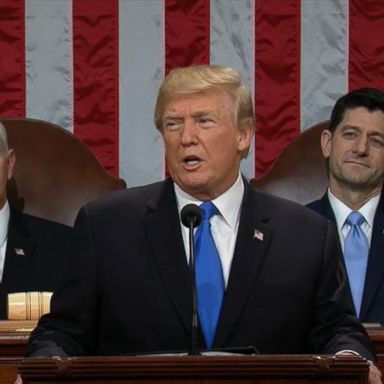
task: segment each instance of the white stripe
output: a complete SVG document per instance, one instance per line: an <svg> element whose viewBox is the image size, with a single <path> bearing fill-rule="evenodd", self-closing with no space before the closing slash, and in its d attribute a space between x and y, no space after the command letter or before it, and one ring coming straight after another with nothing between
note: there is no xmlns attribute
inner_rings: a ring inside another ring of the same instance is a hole
<svg viewBox="0 0 384 384"><path fill-rule="evenodd" d="M350 5L349 0L344 0L345 2L345 13L346 17L345 24L346 33L345 52L345 67L344 65L346 75L345 76L345 92L342 93L345 93L349 91L349 61L350 49L349 51L350 43L350 34L349 25L350 25L349 21L350 9Z"/></svg>
<svg viewBox="0 0 384 384"><path fill-rule="evenodd" d="M239 0L235 1L229 0L212 0L210 8L210 63L229 66L239 71L243 79L253 91L254 87L254 20L253 1L249 0ZM241 168L244 175L249 178L254 177L254 145L252 144L250 152L247 158L242 161Z"/></svg>
<svg viewBox="0 0 384 384"><path fill-rule="evenodd" d="M120 177L125 179L129 187L164 179L164 156L162 140L153 123L153 111L158 89L164 77L163 62L164 51L163 44L163 9L162 2L157 0L132 0L128 1L120 0L119 5L119 98L119 118L120 122L119 139L119 160Z"/></svg>
<svg viewBox="0 0 384 384"><path fill-rule="evenodd" d="M26 29L25 33L26 61L26 113L27 117L45 120L55 123L67 129L72 131L72 44L71 21L72 17L71 8L72 4L71 0L52 1L48 0L25 0L25 21Z"/></svg>
<svg viewBox="0 0 384 384"><path fill-rule="evenodd" d="M329 119L330 111L337 98L346 92L346 80L347 76L346 59L348 42L347 37L348 13L347 0L302 0L301 7L301 122L301 130L305 129L318 122Z"/></svg>

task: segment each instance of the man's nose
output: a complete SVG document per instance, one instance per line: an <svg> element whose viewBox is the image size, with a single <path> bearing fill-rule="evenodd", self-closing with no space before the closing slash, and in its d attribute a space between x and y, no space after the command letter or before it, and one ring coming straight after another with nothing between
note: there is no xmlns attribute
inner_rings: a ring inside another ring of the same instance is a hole
<svg viewBox="0 0 384 384"><path fill-rule="evenodd" d="M184 122L181 135L181 141L183 145L190 145L194 143L196 143L197 139L196 135L197 133L197 128L195 122L191 119L186 119Z"/></svg>
<svg viewBox="0 0 384 384"><path fill-rule="evenodd" d="M360 155L367 153L369 145L369 141L367 136L363 135L361 135L358 139L355 144L354 150Z"/></svg>

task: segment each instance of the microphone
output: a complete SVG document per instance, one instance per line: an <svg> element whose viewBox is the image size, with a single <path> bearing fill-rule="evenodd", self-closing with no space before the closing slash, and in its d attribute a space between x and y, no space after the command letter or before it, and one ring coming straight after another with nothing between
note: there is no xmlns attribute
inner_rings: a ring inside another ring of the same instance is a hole
<svg viewBox="0 0 384 384"><path fill-rule="evenodd" d="M199 207L195 204L187 204L182 208L181 213L181 220L184 226L191 228L191 223L192 225L192 229L196 227L200 224L201 220L201 211Z"/></svg>
<svg viewBox="0 0 384 384"><path fill-rule="evenodd" d="M192 325L191 344L191 348L188 354L191 355L199 355L197 335L198 329L197 301L196 294L195 266L194 245L193 237L194 233L193 229L200 224L201 220L201 210L197 205L193 204L188 204L182 208L181 213L181 221L183 225L189 228L189 239L190 261L190 266L192 278Z"/></svg>

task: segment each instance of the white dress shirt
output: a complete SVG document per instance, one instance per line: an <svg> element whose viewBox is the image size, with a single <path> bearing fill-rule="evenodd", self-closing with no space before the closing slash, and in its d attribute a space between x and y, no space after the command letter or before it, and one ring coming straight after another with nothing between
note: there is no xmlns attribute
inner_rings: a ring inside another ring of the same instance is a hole
<svg viewBox="0 0 384 384"><path fill-rule="evenodd" d="M6 252L7 240L8 230L8 226L10 214L10 208L8 203L7 200L5 204L3 207L0 211L0 282L1 282L3 274L4 265Z"/></svg>
<svg viewBox="0 0 384 384"><path fill-rule="evenodd" d="M344 252L344 242L347 235L350 229L350 225L345 222L347 217L353 210L346 205L340 200L328 189L328 197L336 219L337 227L340 238L342 249ZM361 226L362 231L363 231L367 238L369 247L371 243L373 224L375 214L379 201L380 197L380 193L371 199L358 210L363 216L365 218L365 222Z"/></svg>
<svg viewBox="0 0 384 384"><path fill-rule="evenodd" d="M240 173L237 180L230 188L217 198L212 201L221 214L213 216L210 220L212 235L219 253L221 262L225 286L227 286L237 236L240 214L240 210L244 192L244 185ZM184 206L191 203L200 205L202 202L185 193L181 188L174 184L179 214ZM180 222L186 254L189 262L189 229Z"/></svg>

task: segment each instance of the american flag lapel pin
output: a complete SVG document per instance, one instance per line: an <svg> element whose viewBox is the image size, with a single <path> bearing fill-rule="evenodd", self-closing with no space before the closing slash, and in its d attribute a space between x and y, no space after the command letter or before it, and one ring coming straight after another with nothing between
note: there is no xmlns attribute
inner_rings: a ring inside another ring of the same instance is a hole
<svg viewBox="0 0 384 384"><path fill-rule="evenodd" d="M16 255L21 256L25 256L25 253L23 249L21 248L14 248L14 250L16 254Z"/></svg>
<svg viewBox="0 0 384 384"><path fill-rule="evenodd" d="M264 235L260 230L256 229L254 229L253 239L256 240L254 239L261 241L263 241L264 237Z"/></svg>

